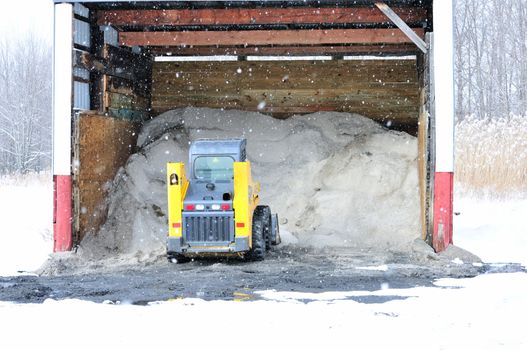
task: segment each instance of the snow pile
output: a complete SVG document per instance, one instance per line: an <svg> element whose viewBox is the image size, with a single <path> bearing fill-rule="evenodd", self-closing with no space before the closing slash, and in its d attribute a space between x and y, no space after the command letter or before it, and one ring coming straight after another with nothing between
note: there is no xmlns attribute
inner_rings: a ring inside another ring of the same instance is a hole
<svg viewBox="0 0 527 350"><path fill-rule="evenodd" d="M261 203L269 204L273 211L278 213L286 241L315 246L370 245L383 246L406 245L419 235L419 209L416 161L417 155L416 139L408 134L387 130L371 120L361 116L347 113L321 112L281 120L253 112L199 108L185 108L167 112L146 123L138 138L139 152L131 156L126 165L116 176L110 193L108 218L98 234L87 238L81 244L81 252L95 258L118 254L132 256L140 260L148 260L164 254L165 246L167 206L165 180L167 162L188 162L188 148L191 141L198 138L217 138L246 137L248 158L252 163L253 177L262 183Z"/></svg>
<svg viewBox="0 0 527 350"><path fill-rule="evenodd" d="M38 174L31 173L24 175L13 175L0 177L0 211L2 219L0 223L0 275L15 275L23 272L36 270L52 251L52 195L53 187L51 174L47 173Z"/></svg>

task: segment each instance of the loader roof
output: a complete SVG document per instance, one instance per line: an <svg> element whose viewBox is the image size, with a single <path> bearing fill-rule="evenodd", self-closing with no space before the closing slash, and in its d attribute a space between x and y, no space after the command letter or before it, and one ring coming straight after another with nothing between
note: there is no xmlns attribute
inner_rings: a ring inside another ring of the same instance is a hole
<svg viewBox="0 0 527 350"><path fill-rule="evenodd" d="M244 161L245 157L246 139L240 138L234 138L230 139L198 139L192 142L189 151L190 158L193 155L204 155L209 154L213 155L224 154L239 155L239 161Z"/></svg>

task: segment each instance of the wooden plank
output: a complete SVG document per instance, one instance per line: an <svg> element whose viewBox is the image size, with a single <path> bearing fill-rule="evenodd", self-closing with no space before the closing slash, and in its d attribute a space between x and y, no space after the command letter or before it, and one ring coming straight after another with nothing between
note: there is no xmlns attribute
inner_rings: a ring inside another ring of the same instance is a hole
<svg viewBox="0 0 527 350"><path fill-rule="evenodd" d="M99 11L97 21L99 25L130 26L170 26L193 25L247 25L280 24L329 23L385 23L390 21L377 9L369 7L346 7L304 8L295 7L291 8L263 8L249 9L239 8L217 9L174 9L152 10L117 10ZM401 7L392 9L407 23L418 22L426 22L427 14L425 9L412 7Z"/></svg>
<svg viewBox="0 0 527 350"><path fill-rule="evenodd" d="M399 128L414 129L417 122L417 120L414 116L418 114L418 109L398 109L388 110L384 109L381 113L379 109L371 108L361 108L345 106L327 106L323 105L297 106L282 107L272 106L261 109L254 106L246 107L239 106L235 104L228 104L230 105L212 106L210 108L222 108L227 110L232 109L240 109L268 114L278 118L287 118L299 114L313 113L319 111L331 111L340 112L357 113L379 122L386 122L389 120L393 126L397 125ZM172 106L168 107L162 107L154 111L157 113L162 113L175 108ZM191 105L182 105L178 107L193 106Z"/></svg>
<svg viewBox="0 0 527 350"><path fill-rule="evenodd" d="M251 110L258 111L257 105L264 100L267 105L260 111L281 117L298 113L307 113L319 110L341 111L359 113L380 121L391 119L394 124L405 125L416 125L419 111L419 88L415 60L388 60L348 61L330 61L210 62L156 62L153 67L152 102L151 106L155 113L179 107L188 106Z"/></svg>
<svg viewBox="0 0 527 350"><path fill-rule="evenodd" d="M109 76L107 78L107 83L105 91L114 92L127 95L133 95L148 99L150 95L150 87L147 85L140 82L135 82L117 77Z"/></svg>
<svg viewBox="0 0 527 350"><path fill-rule="evenodd" d="M140 111L132 109L122 108L115 108L111 107L109 108L108 109L108 114L112 117L125 120L136 122L141 122L146 119L146 118L148 114L144 111Z"/></svg>
<svg viewBox="0 0 527 350"><path fill-rule="evenodd" d="M252 87L277 89L281 88L298 89L306 88L311 89L317 88L326 89L331 88L356 90L358 94L362 89L398 89L407 84L417 84L415 62L402 64L398 61L390 60L386 61L373 61L376 65L365 65L357 61L333 61L313 63L308 61L296 62L245 62L241 65L237 62L216 62L212 64L191 62L179 63L158 63L154 66L153 75L153 88L154 94L168 95L181 92L217 90L223 92L238 91Z"/></svg>
<svg viewBox="0 0 527 350"><path fill-rule="evenodd" d="M247 56L268 56L273 55L288 56L311 55L376 55L380 56L385 55L414 55L418 50L414 44L383 44L381 45L353 45L331 46L269 46L247 47L153 47L149 50L155 55L184 56L203 56L224 55Z"/></svg>
<svg viewBox="0 0 527 350"><path fill-rule="evenodd" d="M88 70L91 72L95 72L101 74L109 75L132 81L136 80L136 74L134 71L134 66L123 64L116 64L104 58L95 56L87 52L82 51L78 50L74 50L74 66L83 68Z"/></svg>
<svg viewBox="0 0 527 350"><path fill-rule="evenodd" d="M272 30L228 31L154 32L119 32L119 40L121 45L132 46L206 46L221 45L225 46L232 45L289 45L352 44L409 43L410 39L398 29L331 29L327 30ZM421 28L415 28L416 35L423 37L425 31Z"/></svg>
<svg viewBox="0 0 527 350"><path fill-rule="evenodd" d="M96 232L105 219L107 209L103 200L107 194L106 183L113 180L118 169L123 165L134 150L137 135L138 125L131 122L94 114L82 113L78 120L78 159L79 165L76 171L79 213L78 229L80 235L79 239L83 238L87 232Z"/></svg>
<svg viewBox="0 0 527 350"><path fill-rule="evenodd" d="M147 99L130 94L123 94L112 92L108 93L109 100L108 107L120 109L128 109L145 112L148 108L149 103Z"/></svg>

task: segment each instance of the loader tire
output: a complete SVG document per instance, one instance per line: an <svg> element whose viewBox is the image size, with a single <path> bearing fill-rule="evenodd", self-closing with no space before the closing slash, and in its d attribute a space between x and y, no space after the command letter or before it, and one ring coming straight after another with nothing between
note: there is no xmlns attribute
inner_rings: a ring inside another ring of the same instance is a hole
<svg viewBox="0 0 527 350"><path fill-rule="evenodd" d="M248 254L249 260L256 261L260 261L264 259L265 255L266 245L265 241L264 222L264 217L263 213L262 206L257 206L255 210L253 215L252 230L252 247Z"/></svg>
<svg viewBox="0 0 527 350"><path fill-rule="evenodd" d="M265 244L266 250L270 250L272 245L272 234L271 229L272 231L271 216L271 210L269 206L261 206L263 215L264 227L264 232Z"/></svg>

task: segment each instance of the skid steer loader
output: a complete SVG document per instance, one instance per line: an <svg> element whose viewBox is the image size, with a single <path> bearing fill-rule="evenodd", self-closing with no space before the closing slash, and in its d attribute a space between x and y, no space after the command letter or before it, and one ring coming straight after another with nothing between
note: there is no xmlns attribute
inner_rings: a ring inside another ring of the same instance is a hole
<svg viewBox="0 0 527 350"><path fill-rule="evenodd" d="M189 151L189 169L187 177L184 163L167 163L168 219L167 256L170 262L185 262L194 257L205 256L243 256L252 260L262 260L267 250L280 243L278 216L272 213L268 206L259 205L260 184L252 180L250 163L246 158L246 139L225 139L221 140L199 139L191 143Z"/></svg>

